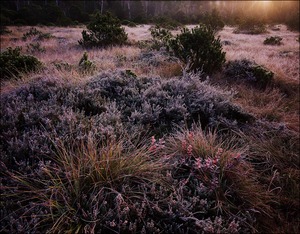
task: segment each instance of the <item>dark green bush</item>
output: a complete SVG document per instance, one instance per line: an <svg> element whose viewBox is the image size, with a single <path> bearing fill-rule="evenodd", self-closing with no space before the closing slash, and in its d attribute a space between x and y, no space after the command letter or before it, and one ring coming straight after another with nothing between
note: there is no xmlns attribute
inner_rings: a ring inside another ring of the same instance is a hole
<svg viewBox="0 0 300 234"><path fill-rule="evenodd" d="M91 73L95 71L96 67L94 63L88 59L88 55L85 51L82 57L79 62L79 70L84 73Z"/></svg>
<svg viewBox="0 0 300 234"><path fill-rule="evenodd" d="M103 47L117 45L121 45L127 42L127 35L125 31L123 27L122 29L120 20L109 13L102 15L97 13L93 21L89 24L87 26L88 31L84 30L82 32L82 38L79 42L80 45L88 47Z"/></svg>
<svg viewBox="0 0 300 234"><path fill-rule="evenodd" d="M5 79L10 78L14 76L20 76L21 73L24 73L38 70L41 66L42 65L40 61L36 58L32 56L24 55L21 54L22 47L17 47L14 49L10 47L5 51L0 54L0 65L1 79Z"/></svg>
<svg viewBox="0 0 300 234"><path fill-rule="evenodd" d="M154 18L154 23L160 27L167 29L173 30L178 28L178 27L182 26L182 24L174 19L173 19L169 17L163 16L158 17Z"/></svg>
<svg viewBox="0 0 300 234"><path fill-rule="evenodd" d="M267 32L265 24L259 19L258 19L251 17L247 17L249 18L245 18L238 23L238 27L235 29L234 33L238 33L251 34L260 34L265 33Z"/></svg>
<svg viewBox="0 0 300 234"><path fill-rule="evenodd" d="M210 13L206 13L204 19L203 17L202 23L210 27L215 31L222 30L225 25L217 9L213 9Z"/></svg>
<svg viewBox="0 0 300 234"><path fill-rule="evenodd" d="M167 46L169 40L171 39L172 35L168 29L162 28L160 26L156 25L155 26L150 28L150 30L153 42L152 47L154 49L159 50L161 47L166 46Z"/></svg>
<svg viewBox="0 0 300 234"><path fill-rule="evenodd" d="M278 36L272 36L267 38L266 38L263 43L266 45L280 45L283 43L281 42L283 38Z"/></svg>
<svg viewBox="0 0 300 234"><path fill-rule="evenodd" d="M182 29L180 34L174 38L169 40L169 49L171 49L176 57L177 57L188 66L188 71L194 71L201 70L207 74L211 74L222 68L222 66L225 62L225 52L222 51L222 47L219 36L216 38L214 33L212 29L202 24L190 30L186 28Z"/></svg>
<svg viewBox="0 0 300 234"><path fill-rule="evenodd" d="M273 81L273 73L262 66L257 64L254 62L244 59L242 60L237 60L228 62L225 67L225 73L228 78L236 80L245 81L255 86L262 88L264 88Z"/></svg>

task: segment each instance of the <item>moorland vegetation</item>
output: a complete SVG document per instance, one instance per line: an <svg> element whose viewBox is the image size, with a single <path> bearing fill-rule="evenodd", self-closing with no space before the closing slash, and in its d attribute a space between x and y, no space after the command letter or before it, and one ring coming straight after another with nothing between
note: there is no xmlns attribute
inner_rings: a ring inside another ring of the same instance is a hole
<svg viewBox="0 0 300 234"><path fill-rule="evenodd" d="M224 25L210 21L196 26L175 31L160 25L153 26L148 32L153 37L142 42L131 40L118 19L110 14L97 15L86 28L65 29L65 34L57 28L25 28L23 35L13 27L8 27L5 34L1 36L6 47L1 53L1 73L5 75L5 80L1 80L0 154L1 184L0 231L7 233L140 233L297 233L299 229L299 181L300 177L299 158L299 77L282 77L277 70L272 70L249 58L227 59L237 39L223 44L222 35ZM12 41L24 46L39 42L44 51L38 49L25 51L10 47ZM277 60L299 61L299 54L288 53L284 58L279 50ZM260 31L264 36L250 35L261 40L256 46L268 47L264 43L265 31ZM283 36L285 43L273 48L278 50L290 42ZM231 30L230 38L239 37L234 32L238 27ZM70 33L77 33L79 37L71 38ZM299 45L294 36L292 45Z"/></svg>

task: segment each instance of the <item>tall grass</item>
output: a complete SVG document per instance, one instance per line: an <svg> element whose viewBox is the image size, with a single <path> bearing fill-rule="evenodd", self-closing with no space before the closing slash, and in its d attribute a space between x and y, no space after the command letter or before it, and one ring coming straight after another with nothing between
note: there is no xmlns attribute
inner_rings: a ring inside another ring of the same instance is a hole
<svg viewBox="0 0 300 234"><path fill-rule="evenodd" d="M137 200L143 200L144 195L141 190L141 186L152 186L152 184L161 184L163 180L161 174L165 167L161 160L153 157L153 153L146 145L138 147L129 141L115 140L104 142L96 142L92 135L87 141L63 140L55 140L55 156L49 161L41 161L34 175L25 175L7 172L9 176L16 185L7 188L10 192L3 194L26 205L25 209L21 205L20 209L24 211L22 217L30 222L32 231L41 231L45 230L49 233L94 233L96 229L108 229L113 228L117 230L113 225L109 226L112 221L111 216L113 211L113 219L120 219L121 214L117 212L123 209L126 203L128 207ZM23 226L25 232L28 228Z"/></svg>

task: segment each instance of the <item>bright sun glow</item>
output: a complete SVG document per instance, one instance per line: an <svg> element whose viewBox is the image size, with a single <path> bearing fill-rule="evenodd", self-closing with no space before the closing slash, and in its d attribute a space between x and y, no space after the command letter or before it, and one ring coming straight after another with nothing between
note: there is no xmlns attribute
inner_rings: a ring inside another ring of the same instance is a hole
<svg viewBox="0 0 300 234"><path fill-rule="evenodd" d="M260 1L260 2L262 5L266 6L272 1Z"/></svg>

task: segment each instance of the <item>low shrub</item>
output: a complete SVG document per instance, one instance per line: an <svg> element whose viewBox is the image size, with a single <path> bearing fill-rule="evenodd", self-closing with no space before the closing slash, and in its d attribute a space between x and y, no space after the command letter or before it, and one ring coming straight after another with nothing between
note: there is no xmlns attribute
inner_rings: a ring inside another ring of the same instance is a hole
<svg viewBox="0 0 300 234"><path fill-rule="evenodd" d="M120 20L109 13L102 15L97 13L92 22L87 25L88 31L84 30L82 32L82 38L79 42L80 45L87 47L102 47L125 44L127 40L127 34L125 33L125 29L121 27L121 23Z"/></svg>
<svg viewBox="0 0 300 234"><path fill-rule="evenodd" d="M229 61L226 65L225 68L225 74L228 78L233 79L237 81L244 81L249 83L257 87L262 88L266 88L272 81L273 83L273 78L274 74L273 73L262 66L257 64L254 62L244 59L242 60Z"/></svg>
<svg viewBox="0 0 300 234"><path fill-rule="evenodd" d="M26 52L33 54L38 53L42 53L46 51L45 47L43 47L42 48L41 43L37 42L35 43L30 43L30 44L25 47L27 47Z"/></svg>
<svg viewBox="0 0 300 234"><path fill-rule="evenodd" d="M0 67L1 79L7 79L13 77L18 77L22 74L20 73L25 73L29 72L36 71L40 68L41 68L41 62L36 58L32 56L24 55L21 54L22 47L17 47L14 49L10 47L5 51L0 54Z"/></svg>
<svg viewBox="0 0 300 234"><path fill-rule="evenodd" d="M125 25L129 27L137 27L137 25L133 22L128 20L124 20L121 22L123 26L124 25Z"/></svg>
<svg viewBox="0 0 300 234"><path fill-rule="evenodd" d="M93 62L88 59L88 55L85 51L81 59L80 60L78 66L79 64L79 71L83 73L90 73L88 74L92 73L96 70L96 66Z"/></svg>
<svg viewBox="0 0 300 234"><path fill-rule="evenodd" d="M177 29L183 25L179 22L169 17L164 16L160 16L160 17L153 18L155 19L153 20L154 24L162 28L169 29L169 30L173 30Z"/></svg>
<svg viewBox="0 0 300 234"><path fill-rule="evenodd" d="M35 40L39 40L50 39L52 37L54 37L49 33L44 33L40 31L35 28L31 28L28 32L24 33L22 37L22 40L26 41L29 38L35 38Z"/></svg>
<svg viewBox="0 0 300 234"><path fill-rule="evenodd" d="M173 37L172 36L171 32L167 29L161 28L160 26L156 25L149 29L152 37L152 48L158 50L163 47L167 47L168 45L169 40Z"/></svg>
<svg viewBox="0 0 300 234"><path fill-rule="evenodd" d="M200 25L190 30L186 28L182 29L180 34L179 34L174 38L170 39L168 44L169 48L174 54L177 57L184 63L188 65L187 66L189 71L203 71L204 73L211 74L221 69L225 61L225 52L222 51L222 45L219 37L216 38L214 33L212 29L204 25Z"/></svg>
<svg viewBox="0 0 300 234"><path fill-rule="evenodd" d="M238 23L238 27L234 30L234 33L254 34L262 34L267 32L266 26L265 25L261 20L254 18L248 17L248 18L246 17Z"/></svg>
<svg viewBox="0 0 300 234"><path fill-rule="evenodd" d="M278 36L270 36L272 37L267 37L264 41L263 43L266 45L282 45L283 43L281 42L283 38Z"/></svg>
<svg viewBox="0 0 300 234"><path fill-rule="evenodd" d="M272 200L272 195L266 188L259 183L259 175L248 160L248 151L244 148L239 148L235 141L235 137L231 136L226 140L211 131L204 132L199 126L194 127L189 130L181 130L176 132L166 139L166 147L165 151L169 153L174 153L172 175L177 183L176 190L179 196L186 204L186 211L194 215L189 219L184 220L190 223L191 228L195 226L201 228L206 227L206 233L219 233L221 227L224 227L225 233L250 233L255 232L258 216L263 217L265 224L271 221L273 209L271 208ZM222 223L219 227L210 224L211 219L206 221L204 217L214 217Z"/></svg>

